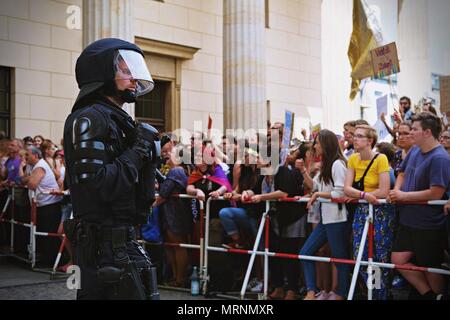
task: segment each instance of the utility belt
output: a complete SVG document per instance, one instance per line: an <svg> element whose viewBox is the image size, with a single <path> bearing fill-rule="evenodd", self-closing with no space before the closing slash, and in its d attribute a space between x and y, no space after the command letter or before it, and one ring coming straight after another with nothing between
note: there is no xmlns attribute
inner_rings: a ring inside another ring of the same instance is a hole
<svg viewBox="0 0 450 320"><path fill-rule="evenodd" d="M77 219L70 219L65 221L64 222L64 231L70 242L74 245L83 241L88 237L95 242L104 242L108 241L116 243L125 243L136 239L136 231L133 226L125 227L127 226L113 227L102 227L97 224Z"/></svg>
<svg viewBox="0 0 450 320"><path fill-rule="evenodd" d="M135 227L101 227L96 224L91 223L74 219L64 221L64 230L69 240L74 247L78 247L82 250L75 250L83 255L82 260L89 265L97 267L97 276L99 281L110 288L113 296L119 299L127 299L127 298L159 300L159 294L157 290L156 275L156 268L152 267L150 260L144 250L138 245L144 259L148 259L148 263L138 266L129 256L126 248L134 246L136 235Z"/></svg>

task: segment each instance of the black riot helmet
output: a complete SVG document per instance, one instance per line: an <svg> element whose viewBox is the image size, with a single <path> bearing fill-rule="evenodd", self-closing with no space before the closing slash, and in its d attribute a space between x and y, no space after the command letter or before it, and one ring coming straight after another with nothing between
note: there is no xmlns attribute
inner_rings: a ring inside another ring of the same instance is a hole
<svg viewBox="0 0 450 320"><path fill-rule="evenodd" d="M149 92L153 89L154 83L145 62L142 50L134 44L120 39L110 38L105 38L92 43L84 49L77 61L75 70L76 78L80 91L75 103L74 110L81 101L102 88L105 94L119 97L125 102L131 103L136 101L136 98ZM119 90L116 84L116 80L121 81L131 81L133 84L132 89L123 90Z"/></svg>

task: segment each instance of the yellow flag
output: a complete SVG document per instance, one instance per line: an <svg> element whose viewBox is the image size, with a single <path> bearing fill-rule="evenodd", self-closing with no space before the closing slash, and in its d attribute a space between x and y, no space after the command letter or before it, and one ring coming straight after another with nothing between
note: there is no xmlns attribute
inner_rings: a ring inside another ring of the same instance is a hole
<svg viewBox="0 0 450 320"><path fill-rule="evenodd" d="M373 71L371 63L371 58L370 51L378 46L378 44L373 32L369 25L366 12L362 0L353 0L353 31L352 33L348 51L348 55L352 69L352 75L351 73L352 81L350 99L353 100L357 94L361 80L373 76Z"/></svg>

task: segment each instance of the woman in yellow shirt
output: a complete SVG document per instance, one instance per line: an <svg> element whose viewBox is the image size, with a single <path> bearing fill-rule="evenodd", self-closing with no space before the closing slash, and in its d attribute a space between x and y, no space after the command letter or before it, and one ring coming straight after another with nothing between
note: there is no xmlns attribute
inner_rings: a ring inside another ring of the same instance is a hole
<svg viewBox="0 0 450 320"><path fill-rule="evenodd" d="M344 189L345 194L349 197L359 199L363 199L374 205L374 254L373 258L375 262L389 262L390 254L393 242L395 221L395 212L393 206L389 205L378 205L378 199L383 199L387 197L390 187L389 164L387 158L384 154L376 154L373 150L377 142L378 137L376 132L372 127L365 125L356 126L354 137L354 146L356 153L349 157L348 162L348 167ZM356 206L352 224L353 236L353 252L355 257L357 256L366 219L369 212L369 207L366 203ZM381 289L373 290L373 298L379 300L386 300L388 293L388 269L383 269L381 273ZM364 249L363 260L367 261L368 240ZM361 275L366 282L367 274L366 270L361 269Z"/></svg>

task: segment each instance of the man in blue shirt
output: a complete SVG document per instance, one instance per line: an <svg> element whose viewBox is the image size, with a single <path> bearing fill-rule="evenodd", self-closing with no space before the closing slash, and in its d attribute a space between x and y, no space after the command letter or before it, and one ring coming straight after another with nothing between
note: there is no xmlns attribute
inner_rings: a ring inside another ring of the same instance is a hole
<svg viewBox="0 0 450 320"><path fill-rule="evenodd" d="M412 137L416 146L411 149L401 166L395 187L389 194L389 201L394 202L418 202L434 200L448 200L447 192L449 188L450 174L450 157L444 148L439 144L438 140L441 129L440 119L429 112L423 112L413 117ZM441 206L419 205L399 205L400 219L400 225L392 254L392 260L393 264L410 265L416 264L420 266L439 268L443 261L447 238L446 233L446 219ZM421 295L420 299L440 299L445 290L445 283L443 275L422 272L401 270L399 271L417 291Z"/></svg>

